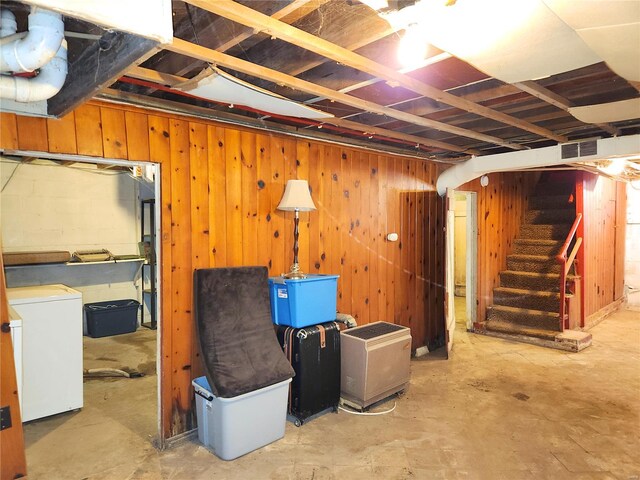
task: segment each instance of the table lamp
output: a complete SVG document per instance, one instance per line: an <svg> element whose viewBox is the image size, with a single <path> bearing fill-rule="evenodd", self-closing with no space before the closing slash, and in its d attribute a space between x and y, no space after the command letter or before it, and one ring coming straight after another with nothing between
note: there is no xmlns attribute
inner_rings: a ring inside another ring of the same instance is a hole
<svg viewBox="0 0 640 480"><path fill-rule="evenodd" d="M298 262L299 211L311 211L316 209L310 194L308 182L305 180L288 180L283 196L277 208L279 210L295 212L294 223L294 260L289 273L283 274L284 278L298 279L307 277L300 269Z"/></svg>

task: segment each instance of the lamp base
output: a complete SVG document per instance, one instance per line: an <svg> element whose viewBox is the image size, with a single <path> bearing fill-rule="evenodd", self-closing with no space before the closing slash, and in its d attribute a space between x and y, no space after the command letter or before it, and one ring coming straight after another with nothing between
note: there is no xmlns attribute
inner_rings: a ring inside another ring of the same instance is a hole
<svg viewBox="0 0 640 480"><path fill-rule="evenodd" d="M303 279L307 277L307 275L301 271L298 263L294 263L291 267L289 272L287 273L282 274L283 277L289 279Z"/></svg>

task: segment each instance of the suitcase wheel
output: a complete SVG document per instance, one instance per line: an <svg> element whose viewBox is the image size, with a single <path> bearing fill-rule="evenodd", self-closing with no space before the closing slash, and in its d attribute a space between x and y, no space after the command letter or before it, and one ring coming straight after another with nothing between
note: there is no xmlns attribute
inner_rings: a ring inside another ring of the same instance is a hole
<svg viewBox="0 0 640 480"><path fill-rule="evenodd" d="M296 418L294 421L294 425L297 427L300 427L302 424L301 420Z"/></svg>

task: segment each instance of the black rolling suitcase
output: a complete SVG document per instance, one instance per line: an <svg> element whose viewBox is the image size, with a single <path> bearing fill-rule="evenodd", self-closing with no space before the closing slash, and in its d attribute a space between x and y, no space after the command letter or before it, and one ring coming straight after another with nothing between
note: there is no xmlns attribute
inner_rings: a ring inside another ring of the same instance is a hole
<svg viewBox="0 0 640 480"><path fill-rule="evenodd" d="M289 393L289 415L294 422L296 426L300 426L308 418L330 408L337 412L340 396L340 330L335 321L297 329L292 327L284 326L277 326L277 337L296 374L292 380Z"/></svg>

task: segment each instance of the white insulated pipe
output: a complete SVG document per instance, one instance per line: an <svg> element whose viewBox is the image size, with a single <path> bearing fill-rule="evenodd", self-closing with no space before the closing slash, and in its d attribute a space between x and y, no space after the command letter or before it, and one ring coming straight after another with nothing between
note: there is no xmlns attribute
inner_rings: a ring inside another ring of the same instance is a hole
<svg viewBox="0 0 640 480"><path fill-rule="evenodd" d="M40 68L39 73L36 77L28 78L6 75L0 75L0 98L5 99L14 100L18 102L32 102L46 100L52 97L58 93L64 84L67 76L67 41L63 40L54 58Z"/></svg>
<svg viewBox="0 0 640 480"><path fill-rule="evenodd" d="M13 41L0 46L0 72L30 72L42 67L55 57L64 38L64 23L60 14L39 8L34 6L28 18L28 34L21 38L17 38ZM13 27L8 16L3 12L2 17L3 30L10 31Z"/></svg>
<svg viewBox="0 0 640 480"><path fill-rule="evenodd" d="M629 155L640 155L640 135L631 135L627 136L597 139L597 154L572 158L562 158L561 145L505 153L474 157L462 163L457 164L446 170L438 177L436 184L437 191L441 196L445 195L447 189L454 189L470 181L489 173L515 171L552 166L564 165L579 162L586 162Z"/></svg>
<svg viewBox="0 0 640 480"><path fill-rule="evenodd" d="M14 14L10 10L4 9L0 9L0 39L14 34L17 32L17 23Z"/></svg>

